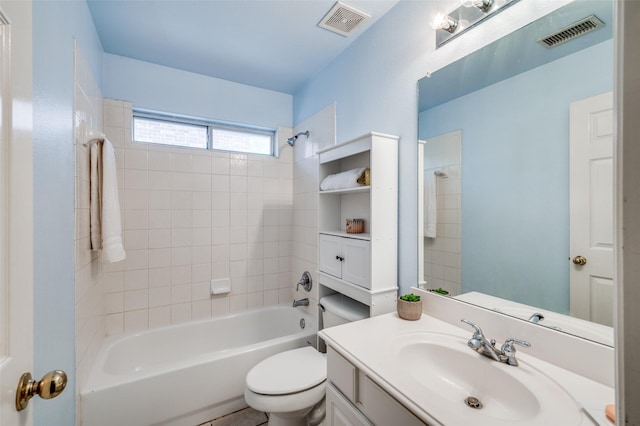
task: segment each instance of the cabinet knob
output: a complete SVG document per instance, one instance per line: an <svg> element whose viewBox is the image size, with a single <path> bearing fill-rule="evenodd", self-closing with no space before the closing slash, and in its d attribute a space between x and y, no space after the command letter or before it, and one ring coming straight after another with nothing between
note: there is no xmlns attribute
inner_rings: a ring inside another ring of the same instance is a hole
<svg viewBox="0 0 640 426"><path fill-rule="evenodd" d="M344 257L338 256L336 256L336 260L341 261L341 262L344 261Z"/></svg>

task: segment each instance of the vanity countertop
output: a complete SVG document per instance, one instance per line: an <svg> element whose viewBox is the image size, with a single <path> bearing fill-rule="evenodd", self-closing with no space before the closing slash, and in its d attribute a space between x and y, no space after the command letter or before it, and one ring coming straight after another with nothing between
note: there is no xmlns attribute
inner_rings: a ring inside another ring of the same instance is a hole
<svg viewBox="0 0 640 426"><path fill-rule="evenodd" d="M412 369L417 372L420 366L402 364L398 357L398 340L422 333L441 333L444 341L452 336L457 336L465 341L471 337L472 330L455 326L434 317L424 314L418 321L407 321L400 319L395 312L360 321L322 330L319 335L324 341L423 421L429 424L446 424L447 411L451 412L451 407L443 407L433 403L425 392L419 392L417 387L412 383L411 374ZM487 367L487 372L492 368L505 369L522 368L522 371L539 371L558 384L583 408L573 417L581 419L575 424L584 425L598 424L603 425L611 425L604 415L604 406L615 402L615 393L613 388L526 354L526 348L518 348L517 358L522 367L514 367L485 358L469 349L471 356L477 356L492 364ZM492 381L492 377L487 377L488 382ZM473 424L482 424L481 420ZM532 341L532 346L539 343Z"/></svg>

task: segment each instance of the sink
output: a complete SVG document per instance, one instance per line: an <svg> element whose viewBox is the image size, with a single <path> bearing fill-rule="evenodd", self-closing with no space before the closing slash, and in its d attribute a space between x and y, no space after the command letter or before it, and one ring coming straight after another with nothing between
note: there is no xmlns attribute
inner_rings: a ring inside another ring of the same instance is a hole
<svg viewBox="0 0 640 426"><path fill-rule="evenodd" d="M564 389L549 377L521 360L518 367L496 362L475 352L467 346L466 339L453 335L431 332L415 332L395 336L390 355L397 357L397 373L404 389L421 406L427 408L430 414L444 425L472 424L509 425L535 425L560 424L568 426L586 423L580 407Z"/></svg>

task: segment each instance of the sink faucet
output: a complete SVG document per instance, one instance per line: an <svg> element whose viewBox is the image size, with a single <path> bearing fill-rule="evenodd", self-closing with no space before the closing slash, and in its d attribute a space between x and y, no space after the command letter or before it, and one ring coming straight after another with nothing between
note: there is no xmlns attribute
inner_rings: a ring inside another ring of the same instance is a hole
<svg viewBox="0 0 640 426"><path fill-rule="evenodd" d="M466 319L460 320L474 328L474 333L467 343L469 347L477 352L498 362L506 363L513 366L517 366L519 361L515 358L516 350L513 345L516 344L527 347L531 346L529 342L514 338L507 338L501 348L500 350L495 347L495 339L487 340L482 331L477 325Z"/></svg>
<svg viewBox="0 0 640 426"><path fill-rule="evenodd" d="M543 320L545 318L543 314L536 312L535 311L528 319L528 321L536 324Z"/></svg>
<svg viewBox="0 0 640 426"><path fill-rule="evenodd" d="M293 307L304 306L308 306L309 304L309 300L308 298L304 298L302 299L294 300L293 303Z"/></svg>

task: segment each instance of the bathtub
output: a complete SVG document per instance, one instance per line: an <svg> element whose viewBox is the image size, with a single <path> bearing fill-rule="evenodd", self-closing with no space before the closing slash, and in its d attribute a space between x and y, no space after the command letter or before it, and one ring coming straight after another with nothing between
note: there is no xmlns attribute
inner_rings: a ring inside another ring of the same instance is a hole
<svg viewBox="0 0 640 426"><path fill-rule="evenodd" d="M122 425L132 426L167 425L192 426L246 407L243 396L246 373L258 362L279 352L315 343L317 327L312 318L299 309L278 305L221 317L110 337L104 343L86 383L80 390L81 417L83 426ZM303 319L305 328L300 327Z"/></svg>

